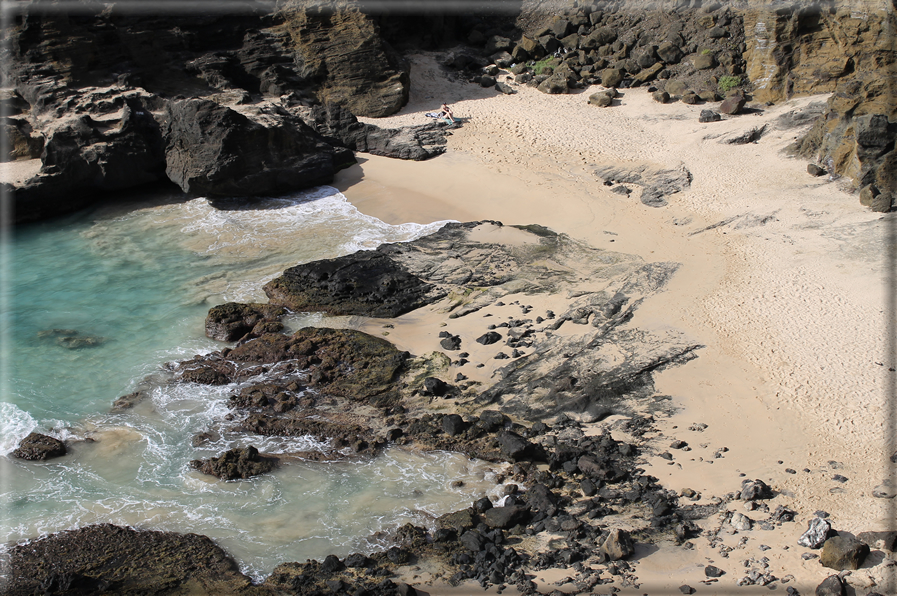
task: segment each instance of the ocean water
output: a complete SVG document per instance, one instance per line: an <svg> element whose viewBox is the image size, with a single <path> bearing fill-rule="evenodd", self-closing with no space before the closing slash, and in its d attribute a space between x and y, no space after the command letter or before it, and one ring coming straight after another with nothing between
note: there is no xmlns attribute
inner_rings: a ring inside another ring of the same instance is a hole
<svg viewBox="0 0 897 596"><path fill-rule="evenodd" d="M376 535L409 521L426 525L442 513L465 507L484 494L497 495L496 467L451 453L416 454L392 448L379 457L324 463L292 459L273 473L245 481L225 482L191 471L187 462L251 443L264 452L284 454L326 448L310 437L290 438L248 437L228 432L226 400L242 386L166 385L163 364L224 347L204 336L204 318L209 307L226 301L267 301L260 287L288 266L424 236L446 223L390 225L360 213L335 188L325 187L251 204L237 200L212 204L203 198L184 202L162 197L126 207L102 207L67 218L16 229L2 289L4 302L0 429L0 542L29 540L45 534L99 522L208 535L235 557L244 571L261 580L277 563L369 551L377 547ZM25 462L9 456L20 440L34 430L66 440L71 454L45 463ZM151 397L126 412L109 413L115 398L145 388ZM323 315L297 314L290 325L329 324ZM214 442L192 447L193 435L211 429L220 437Z"/></svg>

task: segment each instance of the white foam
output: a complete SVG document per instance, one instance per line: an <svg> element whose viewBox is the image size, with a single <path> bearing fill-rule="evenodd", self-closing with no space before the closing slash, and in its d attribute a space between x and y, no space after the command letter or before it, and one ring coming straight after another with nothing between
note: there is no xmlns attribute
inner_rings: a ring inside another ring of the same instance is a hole
<svg viewBox="0 0 897 596"><path fill-rule="evenodd" d="M18 408L15 404L4 402L0 404L0 454L6 455L12 451L18 446L19 442L38 427L37 421L27 412Z"/></svg>

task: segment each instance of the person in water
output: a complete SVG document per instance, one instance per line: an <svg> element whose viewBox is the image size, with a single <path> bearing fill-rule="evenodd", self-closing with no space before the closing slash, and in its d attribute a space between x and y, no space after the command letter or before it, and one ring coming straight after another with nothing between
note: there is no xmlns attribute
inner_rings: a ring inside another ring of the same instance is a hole
<svg viewBox="0 0 897 596"><path fill-rule="evenodd" d="M441 111L440 118L444 118L448 120L452 123L456 123L453 118L453 114L451 108L446 104L448 103L443 103L441 107L442 113Z"/></svg>

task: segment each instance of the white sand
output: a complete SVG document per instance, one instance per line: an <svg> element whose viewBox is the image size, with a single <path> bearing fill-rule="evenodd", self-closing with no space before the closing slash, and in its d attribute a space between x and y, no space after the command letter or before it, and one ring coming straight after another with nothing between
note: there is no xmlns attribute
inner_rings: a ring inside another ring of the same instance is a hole
<svg viewBox="0 0 897 596"><path fill-rule="evenodd" d="M849 532L894 529L893 501L873 498L870 492L891 472L885 440L891 427L886 397L889 356L885 350L886 225L894 225L894 216L870 213L836 181L808 176L805 161L787 158L780 152L801 131L776 129L775 117L825 97L805 98L714 123L698 123L698 112L714 105L657 104L644 89L624 90L618 106L599 108L586 104L592 90L553 97L520 85L512 96L447 78L430 55L412 59L412 97L397 116L370 121L387 127L427 122L424 114L447 100L465 123L451 132L447 154L427 162L409 163L368 156L338 179L337 185L359 209L391 223L492 219L509 224L539 223L599 247L638 255L649 261L676 261L683 264L667 290L645 301L631 324L642 329L679 328L705 345L695 361L656 374L657 391L671 395L682 410L661 422L663 448L675 437L689 442L692 452L674 451L674 464L648 455L646 469L672 489L692 488L711 497L739 489L742 473L768 481L781 494L769 505L785 504L798 512L798 522L777 533L747 532L750 547L772 545L762 556L797 578L802 593L832 572L813 561L802 561L796 539L815 510L829 511L835 528ZM654 209L640 203L638 186L628 198L610 192L593 173L596 166L643 164L667 168L686 167L694 177L690 190L669 197L669 206ZM684 561L681 549L650 554L637 564L642 580L662 591L704 578L699 566L715 553L700 547ZM758 144L724 145L720 140L764 124L770 125ZM740 567L741 555L719 561L715 564L730 571L716 586L730 589L746 570ZM396 327L390 339L414 349L413 332ZM685 430L696 421L709 425L702 433ZM881 566L863 573L881 582ZM846 484L831 480L835 473L848 477ZM720 459L712 454L721 447L729 448Z"/></svg>

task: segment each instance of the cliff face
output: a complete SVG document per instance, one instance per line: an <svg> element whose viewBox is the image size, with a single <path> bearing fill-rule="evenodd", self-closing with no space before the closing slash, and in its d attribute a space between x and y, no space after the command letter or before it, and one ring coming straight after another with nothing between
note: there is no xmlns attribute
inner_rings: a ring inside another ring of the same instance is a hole
<svg viewBox="0 0 897 596"><path fill-rule="evenodd" d="M344 10L331 13L304 9L300 6L285 10L283 24L275 29L286 33L297 61L301 63L304 78L315 83L315 93L320 103L336 103L361 116L380 117L395 113L407 102L409 90L408 68L391 48L383 42L377 25L371 17L358 11Z"/></svg>
<svg viewBox="0 0 897 596"><path fill-rule="evenodd" d="M3 33L6 42L0 60L6 87L0 92L6 148L0 160L42 158L41 174L16 192L17 211L30 220L80 208L98 193L165 179L170 153L190 154L186 139L197 143L226 131L198 129L189 135L170 135L171 101L184 98L210 101L243 114L223 114L215 122L251 121L292 142L257 148L262 161L285 164L274 177L258 173L264 180L323 180L351 161L342 149L370 151L417 159L431 155L439 143L430 132L404 135L361 127L352 116L384 116L396 112L408 100L408 69L396 50L431 49L464 40L472 47L454 66L466 69L473 80L489 62L508 66L557 54L552 73L534 77L541 91L556 93L599 83L609 86L655 85L670 96L691 102L718 101L722 80L738 81L754 102L780 101L797 95L832 92L827 111L792 150L822 165L831 174L848 177L881 207L897 194L895 167L897 57L897 0L824 1L810 6L769 0L724 3L676 0L634 5L622 0L572 1L560 9L554 1L530 0L514 5L515 14L365 14L355 5L339 0L325 10L294 0L285 0L273 14L249 10L237 15L159 17L122 15L113 8L99 13L37 13L30 4ZM227 188L257 189L259 193L286 191L282 182L270 188L236 178ZM238 173L201 163L198 170L223 180ZM308 147L308 158L276 154L285 147ZM308 120L308 114L335 114L342 108L341 116L325 123ZM297 163L316 167L297 177L286 172ZM215 189L203 182L181 187ZM223 143L239 153L240 141ZM259 128L244 122L246 131Z"/></svg>
<svg viewBox="0 0 897 596"><path fill-rule="evenodd" d="M14 195L15 221L32 221L82 208L111 190L116 192L150 183L172 181L185 191L213 196L282 194L330 181L337 170L354 162L351 151L359 150L405 159L423 159L443 151L444 133L427 126L391 131L358 123L355 115L382 116L396 112L408 99L408 78L395 51L383 40L375 18L344 6L329 12L306 10L297 2L271 14L249 11L236 15L158 17L125 15L111 10L70 14L26 8L3 33L5 42L0 59L4 78L2 128L7 141L2 161L41 158L40 172L22 185L2 189ZM340 117L323 129L309 114L324 106L329 114L341 106Z"/></svg>
<svg viewBox="0 0 897 596"><path fill-rule="evenodd" d="M873 195L888 193L897 198L897 158L895 152L897 112L897 20L894 2L857 2L849 4L830 1L805 7L759 4L743 13L748 48L745 54L748 76L753 86L754 99L760 101L780 101L794 96L833 92L825 113L793 149L796 153L817 161L831 173L851 178L857 187Z"/></svg>

